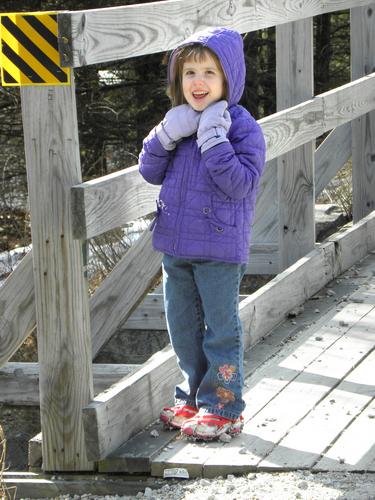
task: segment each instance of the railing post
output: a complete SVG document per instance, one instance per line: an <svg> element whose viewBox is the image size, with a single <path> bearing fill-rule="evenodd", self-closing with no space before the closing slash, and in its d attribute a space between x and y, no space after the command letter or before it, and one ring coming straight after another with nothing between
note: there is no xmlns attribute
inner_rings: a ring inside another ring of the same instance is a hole
<svg viewBox="0 0 375 500"><path fill-rule="evenodd" d="M70 210L70 187L81 182L81 176L74 82L72 73L72 85L66 86L21 87L22 110L31 217L38 342L38 355L40 366L40 403L43 440L43 469L47 471L77 471L91 470L93 465L87 460L82 418L82 409L93 397L92 369L92 357L87 288L83 272L82 246L80 242L73 240Z"/></svg>
<svg viewBox="0 0 375 500"><path fill-rule="evenodd" d="M315 242L315 229L314 210L315 204L314 181L314 160L315 140L278 158L278 182L280 271L291 265L314 248ZM307 100L313 96L313 31L312 18L276 26L276 61L277 89L277 110L279 111Z"/></svg>
<svg viewBox="0 0 375 500"><path fill-rule="evenodd" d="M372 111L352 121L352 171L353 193L353 223L357 222L375 209L375 111ZM353 80L375 71L375 3L364 7L358 7L351 9L351 72Z"/></svg>

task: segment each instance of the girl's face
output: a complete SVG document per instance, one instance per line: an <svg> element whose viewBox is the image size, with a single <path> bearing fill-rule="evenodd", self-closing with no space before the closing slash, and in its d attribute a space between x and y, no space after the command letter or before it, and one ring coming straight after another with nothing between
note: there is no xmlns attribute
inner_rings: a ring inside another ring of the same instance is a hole
<svg viewBox="0 0 375 500"><path fill-rule="evenodd" d="M203 58L199 59L190 58L184 62L182 72L182 88L184 97L188 104L190 104L194 110L201 112L212 103L222 99L224 94L225 82L223 72L209 53L205 52Z"/></svg>

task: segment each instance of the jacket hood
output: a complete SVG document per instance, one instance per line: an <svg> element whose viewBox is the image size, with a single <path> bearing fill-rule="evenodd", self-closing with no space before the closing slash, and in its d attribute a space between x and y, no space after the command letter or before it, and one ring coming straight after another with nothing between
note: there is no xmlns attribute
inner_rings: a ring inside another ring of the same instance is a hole
<svg viewBox="0 0 375 500"><path fill-rule="evenodd" d="M244 90L246 70L243 47L243 41L241 35L236 31L223 27L212 27L195 33L183 41L178 47L199 43L209 48L216 54L220 61L227 81L228 89L228 105L230 106L239 102ZM176 48L169 57L168 72L168 80L170 81L175 61Z"/></svg>

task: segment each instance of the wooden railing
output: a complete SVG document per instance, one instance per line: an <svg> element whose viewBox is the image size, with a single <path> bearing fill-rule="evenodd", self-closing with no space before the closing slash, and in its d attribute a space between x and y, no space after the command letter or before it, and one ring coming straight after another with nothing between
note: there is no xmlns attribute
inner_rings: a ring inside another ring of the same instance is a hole
<svg viewBox="0 0 375 500"><path fill-rule="evenodd" d="M191 33L210 25L231 26L242 33L276 25L277 41L277 92L278 112L259 121L267 140L267 165L258 199L249 272L279 274L274 282L241 303L241 315L244 325L246 346L252 345L283 319L286 310L301 302L375 246L373 215L366 217L375 207L374 155L372 151L375 101L375 59L374 36L375 3L363 0L191 0L167 1L147 4L58 14L60 50L62 65L78 66L114 60L171 49ZM141 180L137 166L85 183L81 183L74 83L73 73L70 87L23 88L21 92L32 226L33 260L29 254L0 290L0 303L4 305L1 321L1 343L0 364L5 364L37 323L44 470L91 470L94 461L104 457L140 428L156 418L162 398L171 395L178 373L173 353L168 349L156 355L137 371L109 390L93 398L92 358L128 317L153 283L160 270L161 256L151 249L151 234L146 230L89 301L83 269L82 244L87 239L153 212L158 189ZM317 96L313 96L312 16L351 7L352 57L353 82ZM353 231L315 248L314 199L351 155L353 160L353 214L358 225ZM316 151L314 138L333 130Z"/></svg>

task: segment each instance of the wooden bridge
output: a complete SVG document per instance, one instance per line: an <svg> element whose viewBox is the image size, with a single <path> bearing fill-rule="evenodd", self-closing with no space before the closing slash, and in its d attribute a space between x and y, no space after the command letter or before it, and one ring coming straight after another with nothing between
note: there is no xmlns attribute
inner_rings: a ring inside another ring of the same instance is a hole
<svg viewBox="0 0 375 500"><path fill-rule="evenodd" d="M159 437L151 438L147 426L156 421L161 406L170 403L179 374L173 352L167 347L140 366L93 366L92 359L145 298L160 273L161 255L151 250L151 232L145 231L89 300L87 290L84 256L85 240L152 213L158 189L143 182L136 166L82 184L81 179L73 70L69 87L22 87L21 92L31 215L33 248L0 289L1 319L0 383L13 390L2 391L1 401L16 404L40 404L42 433L29 443L32 467L42 460L42 471L123 471L162 475L165 468L185 467L192 476L210 476L259 468L374 469L374 443L356 437L359 426L366 429L365 437L374 435L374 387L369 379L373 364L375 335L374 320L375 174L374 166L375 88L375 3L363 0L210 0L168 1L133 6L58 13L61 65L75 67L169 50L191 33L209 25L228 25L243 33L276 25L278 112L259 121L267 140L267 162L257 206L249 273L277 275L266 286L241 300L240 309L249 357L245 433L231 442L202 445L180 441L158 428ZM313 47L312 16L351 8L351 42L352 82L320 95L313 96ZM353 164L353 226L320 244L315 243L315 198L351 156ZM39 364L25 367L7 362L37 324ZM322 312L317 323L307 328L299 328L300 316L293 323L284 319L304 303L307 315L310 303ZM357 285L347 289L344 273L364 258L359 274L350 277ZM346 444L352 440L359 444L349 457ZM315 138L332 131L316 150ZM33 386L39 377L39 393L21 390ZM349 296L347 302L339 301L340 294Z"/></svg>

